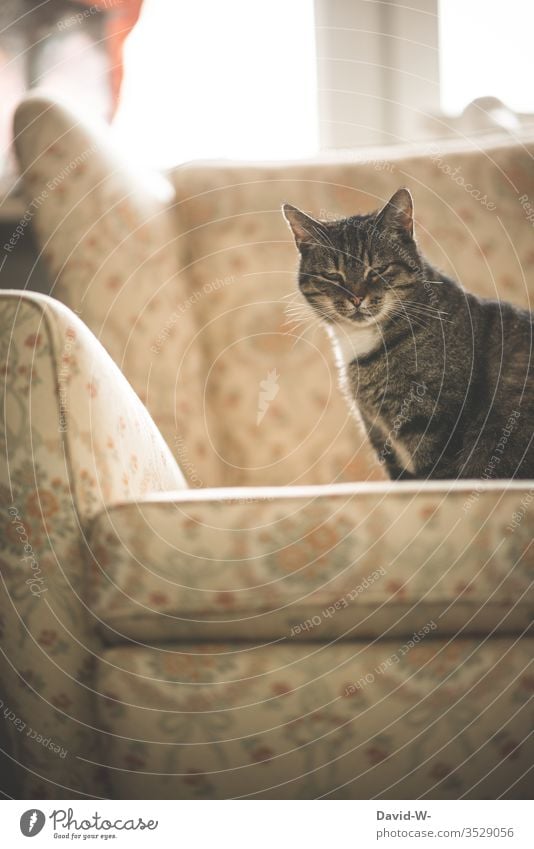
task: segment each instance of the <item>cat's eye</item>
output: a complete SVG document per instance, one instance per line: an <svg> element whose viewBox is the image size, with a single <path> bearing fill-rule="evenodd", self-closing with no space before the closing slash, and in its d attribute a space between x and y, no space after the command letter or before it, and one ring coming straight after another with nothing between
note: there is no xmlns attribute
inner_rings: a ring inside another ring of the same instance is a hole
<svg viewBox="0 0 534 849"><path fill-rule="evenodd" d="M371 268L367 276L368 282L372 283L376 283L384 280L388 277L392 277L396 272L396 265L392 263L388 265L376 268Z"/></svg>
<svg viewBox="0 0 534 849"><path fill-rule="evenodd" d="M386 266L383 266L372 270L375 275L379 277L383 277L388 275L392 275L399 272L401 268L400 263L390 263Z"/></svg>
<svg viewBox="0 0 534 849"><path fill-rule="evenodd" d="M330 282L340 284L344 284L345 280L342 274L335 272L322 272L320 276L324 279Z"/></svg>

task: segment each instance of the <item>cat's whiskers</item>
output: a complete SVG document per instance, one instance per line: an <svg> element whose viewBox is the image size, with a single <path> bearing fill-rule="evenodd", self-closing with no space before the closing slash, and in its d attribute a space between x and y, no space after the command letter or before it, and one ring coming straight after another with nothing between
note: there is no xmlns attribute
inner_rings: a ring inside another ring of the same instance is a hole
<svg viewBox="0 0 534 849"><path fill-rule="evenodd" d="M405 312L425 319L432 320L436 320L442 323L446 323L451 324L450 320L447 319L442 316L433 314L418 310L413 307L405 307Z"/></svg>
<svg viewBox="0 0 534 849"><path fill-rule="evenodd" d="M303 315L312 311L310 307L300 296L299 299L294 301L290 303L285 306L284 311L286 315L299 314L299 313Z"/></svg>
<svg viewBox="0 0 534 849"><path fill-rule="evenodd" d="M400 319L407 321L410 326L414 325L423 329L427 329L430 325L426 318L422 316L413 314L396 304L392 304L389 313L393 318L393 320Z"/></svg>
<svg viewBox="0 0 534 849"><path fill-rule="evenodd" d="M290 304L291 302L296 303L301 303L302 301L302 297L298 291L293 291L289 293L282 297L282 300L288 300Z"/></svg>
<svg viewBox="0 0 534 849"><path fill-rule="evenodd" d="M428 326L414 318L403 314L393 313L393 319L394 323L398 323L398 319L402 319L407 322L413 332L414 327L417 327L421 329L427 329Z"/></svg>
<svg viewBox="0 0 534 849"><path fill-rule="evenodd" d="M392 314L397 321L402 320L408 323L412 329L418 327L424 330L432 329L431 321L432 319L426 316L415 313L415 314L407 310L402 310L398 309L396 310L392 310Z"/></svg>
<svg viewBox="0 0 534 849"><path fill-rule="evenodd" d="M307 307L303 304L293 304L286 307L284 311L286 315L301 314L305 315L305 312L309 312L309 307Z"/></svg>
<svg viewBox="0 0 534 849"><path fill-rule="evenodd" d="M425 304L418 301L413 301L409 299L402 299L402 303L416 308L422 311L442 316L446 316L450 314L446 311L441 309L433 306L429 304Z"/></svg>
<svg viewBox="0 0 534 849"><path fill-rule="evenodd" d="M285 332L289 335L297 335L292 348L303 338L305 334L321 325L322 319L311 306L302 297L299 293L294 293L293 300L285 306L285 311L287 318L282 327L287 329ZM301 327L301 332L297 333Z"/></svg>
<svg viewBox="0 0 534 849"><path fill-rule="evenodd" d="M293 321L305 321L313 317L313 314L309 308L303 307L296 307L293 309L285 311L286 316L287 320L283 323L289 324Z"/></svg>
<svg viewBox="0 0 534 849"><path fill-rule="evenodd" d="M292 351L297 344L301 341L308 332L315 332L318 328L323 326L323 321L319 318L312 317L309 322L302 322L304 325L303 329L301 333L297 334L294 342L291 348ZM298 327L293 329L297 330L301 326L302 325L298 325ZM288 335L295 335L293 332Z"/></svg>
<svg viewBox="0 0 534 849"><path fill-rule="evenodd" d="M418 319L421 327L421 323L426 327L430 327L430 320L436 320L447 323L453 323L448 319L444 317L449 314L445 311L432 306L408 299L396 297L394 292L392 292L394 299L393 303L397 314L412 318L412 320Z"/></svg>
<svg viewBox="0 0 534 849"><path fill-rule="evenodd" d="M409 298L400 298L395 290L396 288L394 284L388 284L386 280L383 280L390 294L396 303L408 307L412 307L416 311L437 317L442 318L449 315L447 311L441 308L428 303L424 303L418 300L413 300Z"/></svg>

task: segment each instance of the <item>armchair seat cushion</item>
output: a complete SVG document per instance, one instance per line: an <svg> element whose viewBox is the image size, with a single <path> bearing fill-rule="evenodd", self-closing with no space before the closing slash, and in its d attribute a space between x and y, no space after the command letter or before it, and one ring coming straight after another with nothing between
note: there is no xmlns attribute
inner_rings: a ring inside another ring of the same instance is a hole
<svg viewBox="0 0 534 849"><path fill-rule="evenodd" d="M120 798L385 798L528 798L532 755L532 676L528 671L533 649L533 639L500 638L434 639L430 637L406 652L404 639L387 640L370 646L348 641L331 646L308 643L261 646L244 643L166 644L153 649L117 647L104 652L98 662L97 685L101 694L98 721L106 741L102 761L109 767L114 794Z"/></svg>
<svg viewBox="0 0 534 849"><path fill-rule="evenodd" d="M108 641L198 639L320 640L406 636L418 641L418 631L437 634L522 633L533 620L534 598L532 587L534 556L528 523L512 519L531 496L528 486L511 483L467 483L457 484L361 484L326 487L185 491L117 506L96 516L88 531L91 564L92 606Z"/></svg>

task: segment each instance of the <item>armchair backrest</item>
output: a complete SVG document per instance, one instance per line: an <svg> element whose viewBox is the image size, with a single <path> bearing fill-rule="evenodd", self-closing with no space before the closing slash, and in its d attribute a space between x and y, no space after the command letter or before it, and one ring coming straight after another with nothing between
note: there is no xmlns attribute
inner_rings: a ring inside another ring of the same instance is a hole
<svg viewBox="0 0 534 849"><path fill-rule="evenodd" d="M24 99L15 115L15 144L28 204L27 218L33 225L51 277L51 294L74 310L103 344L149 410L173 453L185 468L193 485L217 481L216 458L208 451L203 426L201 386L202 357L199 348L192 343L196 330L192 312L179 313L180 304L188 299L187 241L175 220L173 187L163 174L145 175L112 147L108 127L84 124L73 112L48 98L35 95ZM186 349L189 355L182 369L178 368Z"/></svg>
<svg viewBox="0 0 534 849"><path fill-rule="evenodd" d="M296 251L279 210L286 200L321 218L338 217L378 208L400 185L408 185L415 197L418 242L431 260L475 292L528 305L534 282L534 140L510 145L447 142L408 153L403 148L342 154L316 161L274 164L200 163L177 168L167 177L159 176L159 189L149 186L117 159L105 141L60 106L33 97L19 107L16 123L17 149L29 196L34 199L58 173L64 177L33 212L39 237L53 274L54 294L77 311L105 345L145 403L193 486L313 483L381 478L382 474L341 398L329 343L321 329L292 326L285 309L295 290Z"/></svg>
<svg viewBox="0 0 534 849"><path fill-rule="evenodd" d="M196 319L205 359L206 422L213 444L225 466L225 478L233 483L327 483L337 480L366 480L381 476L340 394L329 341L318 326L306 331L289 323L286 309L291 292L295 292L296 249L279 209L286 200L321 218L336 218L377 209L400 185L408 185L415 197L417 236L423 252L438 266L464 283L465 287L484 296L501 297L527 306L534 291L534 142L476 149L449 143L442 151L436 144L409 155L402 149L344 154L320 161L268 165L209 163L177 168L172 176L176 192L176 210L189 237L191 287L201 293L215 281L219 284L198 300Z"/></svg>

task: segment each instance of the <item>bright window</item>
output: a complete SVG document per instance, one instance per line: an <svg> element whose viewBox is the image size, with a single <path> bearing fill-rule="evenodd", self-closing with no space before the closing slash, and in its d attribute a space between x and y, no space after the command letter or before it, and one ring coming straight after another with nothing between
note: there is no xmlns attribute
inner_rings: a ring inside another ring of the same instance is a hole
<svg viewBox="0 0 534 849"><path fill-rule="evenodd" d="M125 52L125 73L120 107L115 121L116 132L132 154L154 165L164 167L193 159L226 157L251 159L297 157L313 154L318 148L317 91L313 0L270 0L266 5L245 0L178 2L174 0L145 0L140 20L127 42Z"/></svg>
<svg viewBox="0 0 534 849"><path fill-rule="evenodd" d="M441 101L443 110L449 114L458 114L474 98L490 95L499 98L509 107L520 112L534 112L534 54L532 43L534 28L534 3L528 0L441 0L439 6L441 85Z"/></svg>

